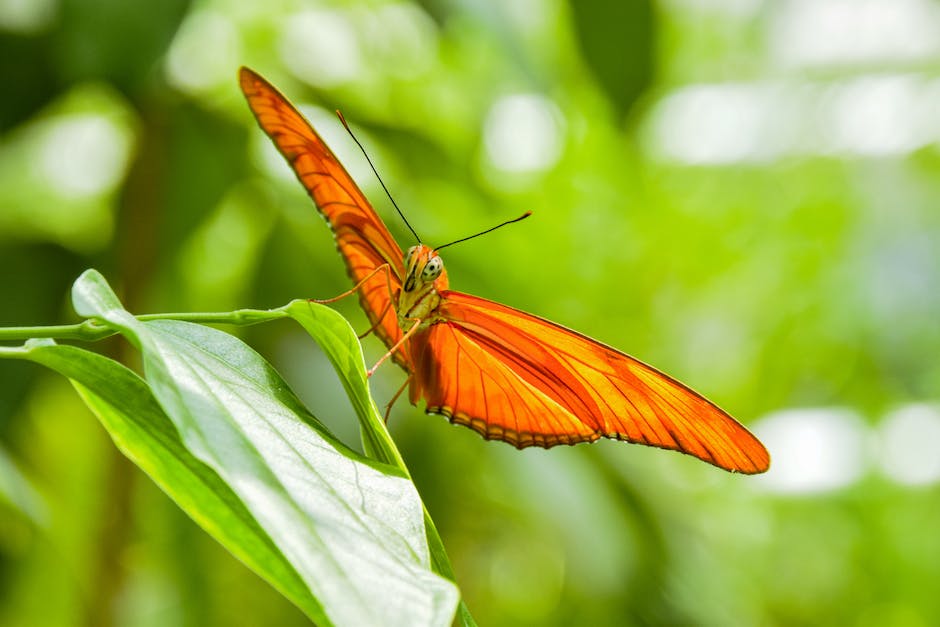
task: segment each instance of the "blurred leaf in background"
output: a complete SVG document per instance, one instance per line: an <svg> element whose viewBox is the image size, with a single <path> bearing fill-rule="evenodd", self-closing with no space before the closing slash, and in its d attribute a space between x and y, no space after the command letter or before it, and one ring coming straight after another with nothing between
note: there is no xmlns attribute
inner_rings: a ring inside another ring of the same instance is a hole
<svg viewBox="0 0 940 627"><path fill-rule="evenodd" d="M310 117L403 243L409 240L364 162L330 111L341 107L414 226L431 243L449 241L531 209L532 220L446 251L452 286L554 319L653 363L709 396L765 438L775 462L765 478L732 477L683 456L616 443L519 453L399 402L389 423L454 563L461 592L480 624L783 624L928 625L940 622L940 542L933 530L940 526L940 210L940 14L930 0L734 0L664 0L615 8L596 2L269 2L129 3L89 0L0 2L0 78L13 88L0 103L0 323L22 325L67 323L66 287L86 266L100 267L133 312L273 307L298 297L330 297L349 287L326 226L251 117L236 87L236 68L247 64L273 81ZM208 538L117 452L66 383L27 365L0 362L0 445L17 479L44 507L41 522L0 499L0 624L305 624L302 614ZM283 324L242 333L342 440L354 447L358 437L355 416L326 360L302 333ZM379 401L390 398L403 376L388 366L371 381ZM336 306L360 331L368 327L352 299ZM99 350L125 358L127 347L109 340ZM368 362L384 350L367 339Z"/></svg>

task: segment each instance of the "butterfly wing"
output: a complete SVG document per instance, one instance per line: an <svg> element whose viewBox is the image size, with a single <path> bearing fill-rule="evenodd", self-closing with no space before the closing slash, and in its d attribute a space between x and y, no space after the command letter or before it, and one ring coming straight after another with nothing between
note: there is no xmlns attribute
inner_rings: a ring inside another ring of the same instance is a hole
<svg viewBox="0 0 940 627"><path fill-rule="evenodd" d="M504 305L462 293L443 291L437 321L412 340L415 371L410 397L413 403L423 396L429 413L440 413L481 433L486 439L501 439L519 447L573 444L605 437L681 451L727 470L751 474L766 471L770 458L764 446L746 429L713 403L661 372L621 352L561 326Z"/></svg>
<svg viewBox="0 0 940 627"><path fill-rule="evenodd" d="M359 291L361 305L379 337L390 348L400 339L402 334L391 298L400 290L404 272L402 251L363 194L330 149L303 116L268 82L250 69L242 67L240 71L240 86L259 124L291 166L299 179L332 229L337 247L344 260L350 276L356 285L384 263L391 269L389 282L384 271L372 276ZM409 360L404 350L395 355L396 361L407 368Z"/></svg>

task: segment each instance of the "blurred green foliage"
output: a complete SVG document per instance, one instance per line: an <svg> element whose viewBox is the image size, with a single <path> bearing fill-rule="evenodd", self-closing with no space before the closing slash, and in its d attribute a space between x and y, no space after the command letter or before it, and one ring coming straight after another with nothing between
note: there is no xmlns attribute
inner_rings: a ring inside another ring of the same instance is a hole
<svg viewBox="0 0 940 627"><path fill-rule="evenodd" d="M769 624L928 625L940 623L940 493L935 472L912 482L891 469L940 445L935 429L900 440L889 427L904 407L936 407L940 383L940 166L937 98L940 60L927 1L865 3L893 18L864 20L838 13L840 3L667 0L613 10L600 2L307 2L39 0L31 3L0 2L0 77L9 88L0 108L0 325L71 323L66 287L86 267L100 268L133 312L279 307L295 297L330 297L349 287L326 226L253 121L237 90L236 69L245 63L265 75L308 113L404 245L410 240L331 110L342 107L417 231L432 244L456 239L531 208L532 219L446 251L452 286L554 319L636 355L701 390L750 426L779 410L838 409L855 417L851 433L820 450L817 430L766 441L777 462L765 480L731 476L683 456L616 443L522 453L400 403L392 410L391 428L452 559L464 597L480 624ZM26 364L0 362L0 625L145 625L305 624L300 612L208 538L118 452L65 381ZM304 334L286 324L246 330L243 338L273 362L317 416L350 446L359 441L354 413L326 360ZM371 381L378 400L389 399L404 375L389 365ZM787 484L789 473L818 466L827 483ZM336 306L359 329L368 325L350 298ZM127 347L112 339L96 348L125 359ZM384 351L375 340L365 341L372 360Z"/></svg>

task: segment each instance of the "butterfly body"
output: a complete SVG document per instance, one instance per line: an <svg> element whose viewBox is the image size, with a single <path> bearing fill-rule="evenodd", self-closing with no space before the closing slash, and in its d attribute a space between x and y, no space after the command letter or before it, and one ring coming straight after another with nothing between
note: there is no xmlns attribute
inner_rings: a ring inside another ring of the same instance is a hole
<svg viewBox="0 0 940 627"><path fill-rule="evenodd" d="M259 124L278 147L332 229L337 246L375 334L386 344L392 359L407 372L411 403L426 402L425 412L446 415L452 422L472 428L486 438L502 440L519 448L588 442L604 437L680 451L732 472L759 473L769 468L769 454L757 438L714 403L660 371L616 349L547 320L489 300L449 289L448 276L437 250L420 243L404 253L347 172L309 123L272 85L246 67L240 73L240 85Z"/></svg>

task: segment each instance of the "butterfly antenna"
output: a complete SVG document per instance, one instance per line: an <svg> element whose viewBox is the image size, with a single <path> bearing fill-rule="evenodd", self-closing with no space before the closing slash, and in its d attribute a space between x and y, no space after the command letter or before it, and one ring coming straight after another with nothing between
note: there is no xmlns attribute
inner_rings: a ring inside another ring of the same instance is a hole
<svg viewBox="0 0 940 627"><path fill-rule="evenodd" d="M532 211L529 210L519 217L506 221L483 231L470 236L459 239L435 248L434 250L438 251L446 247L472 239L486 234L513 223L515 223L527 218L532 215Z"/></svg>
<svg viewBox="0 0 940 627"><path fill-rule="evenodd" d="M419 245L421 242L420 238L407 220L390 193L388 189L368 155L364 147L356 137L350 128L341 112L336 109L336 113L345 129L359 147L383 188L386 194L401 218L416 239Z"/></svg>

